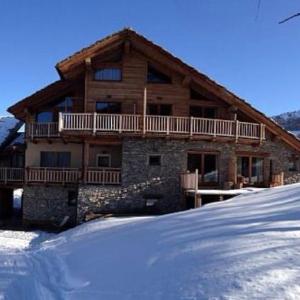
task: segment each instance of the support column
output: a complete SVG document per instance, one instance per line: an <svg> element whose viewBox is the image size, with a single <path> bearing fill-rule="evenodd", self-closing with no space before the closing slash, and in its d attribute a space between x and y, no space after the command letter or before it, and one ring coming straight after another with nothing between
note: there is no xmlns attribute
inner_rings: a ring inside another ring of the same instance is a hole
<svg viewBox="0 0 300 300"><path fill-rule="evenodd" d="M88 94L88 84L90 80L92 75L91 58L87 58L85 61L85 78L84 95L84 112L87 112Z"/></svg>
<svg viewBox="0 0 300 300"><path fill-rule="evenodd" d="M86 184L87 182L87 174L89 162L89 150L90 146L88 142L86 141L85 140L83 144L82 161L82 178L83 184Z"/></svg>
<svg viewBox="0 0 300 300"><path fill-rule="evenodd" d="M233 184L234 187L237 183L237 159L236 155L233 155L229 157L228 162L228 182Z"/></svg>
<svg viewBox="0 0 300 300"><path fill-rule="evenodd" d="M147 89L148 88L144 87L144 91L143 104L143 135L145 135L146 131L146 121L147 105Z"/></svg>

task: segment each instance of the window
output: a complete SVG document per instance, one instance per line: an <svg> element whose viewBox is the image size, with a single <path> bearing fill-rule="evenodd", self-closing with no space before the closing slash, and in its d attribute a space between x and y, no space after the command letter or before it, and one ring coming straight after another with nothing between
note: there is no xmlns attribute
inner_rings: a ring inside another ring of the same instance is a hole
<svg viewBox="0 0 300 300"><path fill-rule="evenodd" d="M202 184L216 184L218 181L218 165L217 161L218 156L216 154L202 153L189 153L188 156L188 170L191 172L195 172L196 169L198 169L199 179L199 183Z"/></svg>
<svg viewBox="0 0 300 300"><path fill-rule="evenodd" d="M97 167L103 167L101 168L110 167L111 165L111 158L110 154L98 154L97 157Z"/></svg>
<svg viewBox="0 0 300 300"><path fill-rule="evenodd" d="M297 162L295 158L290 158L288 165L288 170L291 172L297 171Z"/></svg>
<svg viewBox="0 0 300 300"><path fill-rule="evenodd" d="M36 122L39 123L46 123L53 122L53 112L47 111L43 111L45 112L40 112L36 114Z"/></svg>
<svg viewBox="0 0 300 300"><path fill-rule="evenodd" d="M66 168L70 167L71 163L71 153L69 152L50 152L42 151L40 155L40 166L43 167Z"/></svg>
<svg viewBox="0 0 300 300"><path fill-rule="evenodd" d="M163 73L157 70L150 66L148 66L147 78L147 82L150 83L157 83L170 84L171 82L171 78Z"/></svg>
<svg viewBox="0 0 300 300"><path fill-rule="evenodd" d="M172 115L172 105L168 104L148 104L147 107L147 114L150 115L157 115L168 116Z"/></svg>
<svg viewBox="0 0 300 300"><path fill-rule="evenodd" d="M161 155L149 155L148 160L148 165L151 166L161 166Z"/></svg>
<svg viewBox="0 0 300 300"><path fill-rule="evenodd" d="M68 191L68 206L76 206L77 202L77 199L78 195L76 191Z"/></svg>
<svg viewBox="0 0 300 300"><path fill-rule="evenodd" d="M121 113L121 103L115 102L96 102L96 112L98 113L102 113L117 114Z"/></svg>
<svg viewBox="0 0 300 300"><path fill-rule="evenodd" d="M59 112L63 112L65 113L72 112L73 105L73 101L71 97L65 97L62 101L57 104L56 107L57 107Z"/></svg>
<svg viewBox="0 0 300 300"><path fill-rule="evenodd" d="M216 118L217 113L216 108L210 107L192 106L190 106L190 116L194 117L203 118L209 118L213 119Z"/></svg>
<svg viewBox="0 0 300 300"><path fill-rule="evenodd" d="M237 160L237 176L241 176L244 177L244 181L245 183L250 185L255 184L259 184L263 183L264 179L263 172L263 165L264 159L261 157L244 156L240 156Z"/></svg>
<svg viewBox="0 0 300 300"><path fill-rule="evenodd" d="M102 68L97 70L96 70L94 75L94 79L98 81L121 81L122 75L121 69L119 68Z"/></svg>

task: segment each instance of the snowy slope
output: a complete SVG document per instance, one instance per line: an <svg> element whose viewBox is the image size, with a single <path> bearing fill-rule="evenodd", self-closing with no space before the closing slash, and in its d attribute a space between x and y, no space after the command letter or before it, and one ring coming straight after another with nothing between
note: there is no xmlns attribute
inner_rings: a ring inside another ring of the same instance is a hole
<svg viewBox="0 0 300 300"><path fill-rule="evenodd" d="M88 223L48 239L40 245L24 251L22 264L22 254L18 254L17 263L11 267L17 278L2 289L2 295L12 299L98 299L113 300L117 299L136 300L144 299L148 300L237 299L300 299L300 184L293 185L256 192L219 203L210 204L203 208L152 218L112 219ZM0 273L0 300L2 286Z"/></svg>
<svg viewBox="0 0 300 300"><path fill-rule="evenodd" d="M292 133L298 137L300 137L300 110L297 111L284 113L273 117L272 118L279 124L284 128Z"/></svg>
<svg viewBox="0 0 300 300"><path fill-rule="evenodd" d="M2 146L5 141L8 137L10 133L10 131L16 128L17 128L18 124L21 122L13 117L6 116L8 117L0 117L0 146Z"/></svg>

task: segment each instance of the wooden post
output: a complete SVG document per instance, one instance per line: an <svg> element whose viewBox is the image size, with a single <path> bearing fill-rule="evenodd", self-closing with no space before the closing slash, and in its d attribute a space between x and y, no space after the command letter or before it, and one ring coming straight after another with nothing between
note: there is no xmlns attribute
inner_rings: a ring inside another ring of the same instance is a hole
<svg viewBox="0 0 300 300"><path fill-rule="evenodd" d="M89 160L89 143L86 141L85 140L83 146L82 168L82 180L85 185L87 182L87 175Z"/></svg>
<svg viewBox="0 0 300 300"><path fill-rule="evenodd" d="M237 119L235 122L236 126L235 127L236 132L235 133L236 137L234 138L236 138L236 142L238 142L239 132L239 122Z"/></svg>
<svg viewBox="0 0 300 300"><path fill-rule="evenodd" d="M86 58L85 61L85 81L84 98L84 112L87 112L88 93L88 84L90 79L91 71L91 58Z"/></svg>
<svg viewBox="0 0 300 300"><path fill-rule="evenodd" d="M96 133L96 124L97 114L95 111L93 114L93 135L97 134Z"/></svg>
<svg viewBox="0 0 300 300"><path fill-rule="evenodd" d="M198 184L198 169L195 170L194 186L195 190L194 195L194 206L197 207L197 200Z"/></svg>
<svg viewBox="0 0 300 300"><path fill-rule="evenodd" d="M191 115L190 120L190 136L194 135L193 134L193 127L194 121L193 123L193 118Z"/></svg>
<svg viewBox="0 0 300 300"><path fill-rule="evenodd" d="M146 121L147 105L147 87L144 87L144 91L143 106L143 135L145 135L146 131Z"/></svg>
<svg viewBox="0 0 300 300"><path fill-rule="evenodd" d="M261 123L260 126L260 142L262 142L264 138L264 124Z"/></svg>
<svg viewBox="0 0 300 300"><path fill-rule="evenodd" d="M63 119L62 112L59 112L58 125L58 131L61 132L63 128L63 120L62 117Z"/></svg>

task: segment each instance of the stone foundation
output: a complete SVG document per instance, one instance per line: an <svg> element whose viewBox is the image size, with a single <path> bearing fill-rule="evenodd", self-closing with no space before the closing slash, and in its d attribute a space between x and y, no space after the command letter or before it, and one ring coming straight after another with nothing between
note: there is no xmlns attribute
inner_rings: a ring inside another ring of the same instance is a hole
<svg viewBox="0 0 300 300"><path fill-rule="evenodd" d="M49 187L45 186L25 186L23 194L23 220L25 224L46 225L58 225L61 223L65 216L69 216L69 220L67 224L71 226L76 223L76 205L77 189L57 186L53 186Z"/></svg>
<svg viewBox="0 0 300 300"><path fill-rule="evenodd" d="M295 182L300 180L300 174L296 175L288 172L289 164L288 158L294 154L293 150L288 147L280 141L266 141L259 145L255 144L251 145L237 144L233 142L221 143L210 141L155 139L124 138L122 148L122 185L113 187L97 186L79 186L78 202L77 221L82 222L86 214L90 212L99 213L145 213L149 212L164 213L176 211L185 208L180 188L180 174L187 169L187 156L189 151L210 152L217 152L219 159L219 184L216 188L224 188L228 182L232 181L232 166L229 165L234 163L238 152L248 152L254 155L256 153L268 153L265 157L264 164L265 184L268 184L270 169L270 161L272 160L273 173L283 172L286 174L285 179L285 183ZM158 154L161 155L161 166L148 166L148 155Z"/></svg>

